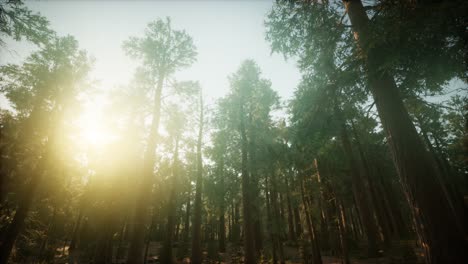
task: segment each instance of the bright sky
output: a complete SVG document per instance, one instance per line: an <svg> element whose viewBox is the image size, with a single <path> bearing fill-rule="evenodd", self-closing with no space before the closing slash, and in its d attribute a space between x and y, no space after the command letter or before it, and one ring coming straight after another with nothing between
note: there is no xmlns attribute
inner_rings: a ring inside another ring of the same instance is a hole
<svg viewBox="0 0 468 264"><path fill-rule="evenodd" d="M124 40L131 36L142 36L146 25L157 18L171 17L174 29L185 29L193 38L199 54L197 62L191 67L178 73L176 77L180 80L199 80L209 103L227 93L229 87L227 76L235 71L243 60L250 58L255 60L262 70L264 77L271 80L273 89L284 99L290 98L300 78L300 74L293 59L286 62L280 54L270 54L270 46L265 40L265 28L263 23L266 15L273 2L265 1L140 1L136 2L124 1L41 1L26 3L29 8L40 13L49 19L52 28L61 35L72 34L79 42L81 48L86 50L96 59L93 77L101 81L101 88L107 89L120 84L126 84L131 78L137 62L126 56L121 47ZM21 61L32 50L30 45L13 42L7 42L8 53L2 50L0 63ZM3 99L1 105L5 104Z"/></svg>

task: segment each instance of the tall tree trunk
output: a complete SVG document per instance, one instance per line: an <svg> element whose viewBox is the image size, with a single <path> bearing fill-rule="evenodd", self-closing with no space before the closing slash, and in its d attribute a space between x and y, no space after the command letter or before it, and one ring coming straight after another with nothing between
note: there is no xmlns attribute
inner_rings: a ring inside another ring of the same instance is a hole
<svg viewBox="0 0 468 264"><path fill-rule="evenodd" d="M190 221L191 200L191 187L189 182L189 187L187 196L186 209L185 215L184 234L184 242L188 242L189 240Z"/></svg>
<svg viewBox="0 0 468 264"><path fill-rule="evenodd" d="M271 188L268 175L265 175L265 189L266 187L265 193L266 199L267 221L267 227L271 242L272 250L272 259L274 264L278 262L277 250L278 251L277 247L277 243L275 243L275 234L273 218L271 211L272 198L271 197Z"/></svg>
<svg viewBox="0 0 468 264"><path fill-rule="evenodd" d="M153 215L149 229L149 231L146 238L144 254L144 262L142 263L146 264L148 259L148 255L151 242L151 235L155 225L155 222L154 215Z"/></svg>
<svg viewBox="0 0 468 264"><path fill-rule="evenodd" d="M233 242L233 235L234 217L234 200L231 196L230 210L229 217L229 231L228 240L231 242Z"/></svg>
<svg viewBox="0 0 468 264"><path fill-rule="evenodd" d="M275 171L272 172L271 185L272 185L271 192L271 201L273 212L273 233L274 237L273 238L273 243L277 245L276 246L278 250L279 258L281 264L285 263L284 256L284 251L282 243L281 235L282 235L281 229L282 229L280 224L281 222L280 209L278 203L278 191L276 175Z"/></svg>
<svg viewBox="0 0 468 264"><path fill-rule="evenodd" d="M325 194L326 187L325 189L324 187L324 183L322 183L321 174L319 168L317 159L314 159L314 166L316 171L318 186L319 184L319 205L320 209L321 229L321 245L324 250L326 250L330 249L330 243L329 226L328 207L327 197L329 196Z"/></svg>
<svg viewBox="0 0 468 264"><path fill-rule="evenodd" d="M379 70L383 63L380 59L378 46L370 44L374 42L369 27L370 21L360 0L343 0L354 31L354 35L365 56L370 88L374 98L380 118L382 122L398 173L405 189L405 193L414 215L418 222L416 227L424 246L426 263L468 263L468 243L465 238L466 234L464 224L466 223L465 219L457 219L455 210L448 200L448 196L436 167L429 154L425 148L410 118L401 98L393 77L387 72Z"/></svg>
<svg viewBox="0 0 468 264"><path fill-rule="evenodd" d="M116 249L116 259L119 259L123 257L124 255L122 251L123 247L123 245L124 237L127 226L127 216L125 216L120 232L118 245Z"/></svg>
<svg viewBox="0 0 468 264"><path fill-rule="evenodd" d="M257 257L261 256L262 244L262 234L261 221L260 202L258 182L257 166L256 151L256 140L255 127L253 126L252 109L249 109L248 118L248 131L249 135L248 144L248 164L250 192L251 206L251 210L253 225L254 237L254 241Z"/></svg>
<svg viewBox="0 0 468 264"><path fill-rule="evenodd" d="M244 95L241 95L241 99L239 112L240 120L241 148L241 171L242 191L243 213L243 230L244 236L243 238L245 262L247 264L252 264L256 263L255 248L255 235L253 225L253 221L251 212L252 208L251 199L251 184L248 169L248 146L246 130L245 125L244 100Z"/></svg>
<svg viewBox="0 0 468 264"><path fill-rule="evenodd" d="M111 214L106 213L104 220L100 223L101 229L98 235L97 240L97 244L95 250L93 263L100 264L105 264L109 263L112 258L112 251L108 252L111 247L112 232L113 226L110 222L112 222L111 218Z"/></svg>
<svg viewBox="0 0 468 264"><path fill-rule="evenodd" d="M340 245L341 243L342 252L343 264L350 264L350 262L347 237L347 228L345 214L343 206L341 200L337 200L336 193L335 196L335 206L337 211L338 223L339 230L340 236Z"/></svg>
<svg viewBox="0 0 468 264"><path fill-rule="evenodd" d="M449 197L448 198L453 205L456 214L458 218L466 214L467 212L463 202L464 202L462 193L458 187L459 183L456 178L442 151L438 140L434 133L431 133L434 139L435 145L435 149L429 138L427 129L421 118L417 117L422 136L427 146L429 151L437 166L440 171L443 183L447 191Z"/></svg>
<svg viewBox="0 0 468 264"><path fill-rule="evenodd" d="M356 144L360 158L363 168L363 173L364 179L367 183L368 188L370 197L369 201L374 209L380 226L382 231L384 244L388 247L391 245L391 236L390 225L384 211L383 205L379 196L378 198L376 192L376 187L373 179L371 175L370 168L368 161L363 149L359 135L356 129L353 121L351 119L351 125L352 131L356 141Z"/></svg>
<svg viewBox="0 0 468 264"><path fill-rule="evenodd" d="M55 221L57 209L57 205L53 205L53 213L50 220L49 219L49 224L45 234L42 240L38 255L37 254L37 259L39 263L42 260L44 252L47 248L48 243L50 234L52 233L53 229L55 226Z"/></svg>
<svg viewBox="0 0 468 264"><path fill-rule="evenodd" d="M168 213L166 229L166 233L161 255L161 259L162 263L172 263L173 258L172 249L176 212L176 190L178 183L178 155L179 155L178 151L179 139L176 135L175 143L174 156L172 168L172 181L170 193L168 201Z"/></svg>
<svg viewBox="0 0 468 264"><path fill-rule="evenodd" d="M8 260L17 237L21 230L23 226L28 213L34 199L34 195L43 176L43 172L42 167L37 169L38 173L32 177L32 179L28 186L27 191L25 191L16 211L13 219L6 231L3 242L0 247L0 264L7 264ZM44 160L40 160L39 163L45 162Z"/></svg>
<svg viewBox="0 0 468 264"><path fill-rule="evenodd" d="M304 215L305 215L306 225L308 230L310 240L312 247L312 264L322 264L322 259L320 251L320 246L319 248L318 243L314 224L312 219L310 215L308 203L307 199L305 195L305 182L304 175L301 175L300 183L301 187L301 193Z"/></svg>
<svg viewBox="0 0 468 264"><path fill-rule="evenodd" d="M127 264L139 264L143 263L144 243L145 238L146 222L148 214L149 204L151 200L151 192L156 154L157 140L160 121L161 103L161 97L164 80L164 73L159 77L155 93L153 115L146 151L144 157L143 171L142 174L143 178L139 189L133 222L133 230L127 258Z"/></svg>
<svg viewBox="0 0 468 264"><path fill-rule="evenodd" d="M343 123L341 126L341 137L343 148L348 160L351 171L352 180L352 184L353 190L356 196L357 203L367 238L368 246L368 256L373 257L377 256L378 253L377 248L377 226L373 214L371 205L367 196L366 184L362 178L356 165L356 163L347 131L346 125Z"/></svg>
<svg viewBox="0 0 468 264"><path fill-rule="evenodd" d="M225 178L224 171L224 158L225 157L221 156L220 169L221 178L220 183L221 192L223 196L221 197L221 201L219 217L219 239L218 237L219 243L219 252L225 252L226 250L225 240L226 238L225 214L225 200L224 193L225 195L224 176Z"/></svg>
<svg viewBox="0 0 468 264"><path fill-rule="evenodd" d="M303 232L301 222L299 208L296 204L293 208L294 218L295 225L295 229L296 237L300 238Z"/></svg>
<svg viewBox="0 0 468 264"><path fill-rule="evenodd" d="M194 212L192 228L193 230L192 238L192 242L191 263L196 264L201 264L202 262L201 234L201 216L202 202L201 198L202 192L202 179L203 175L202 150L203 122L204 122L203 115L203 102L202 93L200 89L200 103L199 130L197 146L197 168L196 189L194 207Z"/></svg>
<svg viewBox="0 0 468 264"><path fill-rule="evenodd" d="M290 241L296 241L296 234L294 228L294 218L292 206L291 201L290 193L290 189L288 179L288 177L285 177L286 191L286 198L288 214L288 237Z"/></svg>

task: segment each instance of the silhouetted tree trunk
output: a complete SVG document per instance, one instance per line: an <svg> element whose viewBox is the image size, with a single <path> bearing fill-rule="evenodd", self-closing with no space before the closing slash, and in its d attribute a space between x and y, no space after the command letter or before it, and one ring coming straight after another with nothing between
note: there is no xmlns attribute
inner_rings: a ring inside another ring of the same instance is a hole
<svg viewBox="0 0 468 264"><path fill-rule="evenodd" d="M184 231L184 242L188 242L189 240L190 221L191 200L191 187L189 182L189 184L186 206L185 218Z"/></svg>
<svg viewBox="0 0 468 264"><path fill-rule="evenodd" d="M357 204L361 217L367 238L368 246L368 256L372 257L377 256L377 240L376 236L377 232L377 226L375 220L373 216L371 204L369 202L367 195L366 185L360 174L356 164L352 150L351 145L347 131L346 125L343 123L341 126L341 137L343 148L348 160L351 171L352 181L352 187L354 192L356 196Z"/></svg>
<svg viewBox="0 0 468 264"><path fill-rule="evenodd" d="M30 182L28 187L24 193L22 198L19 203L16 211L12 221L8 227L5 234L3 242L0 247L0 264L7 264L8 260L17 237L21 230L23 226L28 213L34 199L35 194L39 184L41 182L44 172L42 168L42 164L46 162L42 158L39 162L38 168L36 168L36 174L32 178Z"/></svg>
<svg viewBox="0 0 468 264"><path fill-rule="evenodd" d="M248 118L248 130L249 134L248 143L248 164L249 180L250 203L252 207L251 210L253 225L255 248L257 256L260 257L262 246L261 214L260 212L258 180L256 152L256 140L255 127L253 126L252 109L249 109Z"/></svg>
<svg viewBox="0 0 468 264"><path fill-rule="evenodd" d="M326 188L324 188L324 183L322 183L321 176L321 172L320 172L317 159L314 159L314 166L316 171L318 186L319 184L319 205L321 224L321 245L324 250L326 250L330 249L329 227L329 223L328 222L330 221L328 215L328 204L327 200L328 196L325 193Z"/></svg>
<svg viewBox="0 0 468 264"><path fill-rule="evenodd" d="M322 264L322 259L319 246L318 245L316 233L314 224L310 215L309 210L308 202L305 195L304 176L302 171L300 177L301 193L303 208L304 213L307 227L307 229L312 247L312 264Z"/></svg>
<svg viewBox="0 0 468 264"><path fill-rule="evenodd" d="M351 119L351 125L352 131L356 141L356 144L360 158L363 167L363 171L364 181L367 181L370 198L372 198L368 200L374 209L380 226L383 234L383 240L386 246L389 247L391 243L391 234L388 219L385 215L384 210L380 197L377 196L376 191L376 187L373 179L370 172L370 169L367 158L364 152L359 135L356 129L353 121Z"/></svg>
<svg viewBox="0 0 468 264"><path fill-rule="evenodd" d="M347 236L347 226L346 222L345 213L341 200L337 200L336 194L335 196L335 205L337 212L338 223L340 236L340 242L342 250L342 256L344 264L350 264L350 260L349 256Z"/></svg>
<svg viewBox="0 0 468 264"><path fill-rule="evenodd" d="M269 182L269 178L268 175L265 175L265 196L266 200L265 202L266 206L267 220L267 231L270 241L274 240L273 227L273 222L271 212L271 198L270 193L271 195L271 190ZM272 245L272 257L273 263L277 263L277 253L276 244L273 241Z"/></svg>
<svg viewBox="0 0 468 264"><path fill-rule="evenodd" d="M161 103L161 96L165 77L162 73L158 80L154 100L154 106L151 126L149 136L148 135L147 148L144 157L143 171L142 174L143 178L139 189L133 222L133 229L132 236L130 240L130 245L127 258L127 264L139 264L143 263L143 255L146 224L146 220L148 213L149 203L151 199L151 190L153 179L154 167L156 154L157 140L160 121Z"/></svg>
<svg viewBox="0 0 468 264"><path fill-rule="evenodd" d="M224 171L224 159L222 155L221 157L220 166L220 170L221 176L220 183L221 193L222 193L220 210L219 219L219 252L225 252L226 250L225 240L226 238L225 215L225 200L224 193L225 195L224 176L225 178Z"/></svg>
<svg viewBox="0 0 468 264"><path fill-rule="evenodd" d="M252 209L251 198L250 191L251 193L251 184L248 169L248 146L246 130L245 125L245 120L246 116L244 112L244 96L245 95L241 94L240 109L239 108L240 123L241 145L241 171L242 191L243 213L244 252L245 256L245 264L252 264L256 263L255 248L255 235L253 225L251 210Z"/></svg>
<svg viewBox="0 0 468 264"><path fill-rule="evenodd" d="M144 262L142 263L146 264L148 259L149 248L151 243L151 236L152 232L154 229L155 223L155 219L154 215L153 215L149 229L149 231L146 238L145 246L144 257Z"/></svg>
<svg viewBox="0 0 468 264"><path fill-rule="evenodd" d="M55 225L55 221L57 209L56 205L54 205L53 208L53 213L50 220L49 219L49 224L45 234L42 240L38 255L37 254L37 259L39 263L43 258L44 251L47 249L48 245L49 237L52 232Z"/></svg>
<svg viewBox="0 0 468 264"><path fill-rule="evenodd" d="M101 229L98 235L96 249L95 247L94 259L93 263L100 264L106 264L111 263L112 259L112 232L113 226L110 212L105 214L104 220L100 223Z"/></svg>
<svg viewBox="0 0 468 264"><path fill-rule="evenodd" d="M119 242L116 251L116 259L119 259L123 257L124 255L122 251L123 247L123 242L125 238L125 234L127 226L127 216L126 216L122 224L121 231L120 229Z"/></svg>
<svg viewBox="0 0 468 264"><path fill-rule="evenodd" d="M172 263L173 258L172 249L176 212L176 190L178 182L178 158L179 152L178 150L179 140L177 135L175 141L175 146L173 158L172 173L172 181L170 193L168 201L168 215L166 229L166 233L162 251L161 254L161 259L162 263Z"/></svg>
<svg viewBox="0 0 468 264"><path fill-rule="evenodd" d="M294 219L295 225L295 229L296 237L301 237L302 232L303 233L300 216L299 208L297 204L293 206Z"/></svg>
<svg viewBox="0 0 468 264"><path fill-rule="evenodd" d="M192 250L191 263L196 264L201 264L202 262L201 234L201 215L202 203L201 199L202 189L203 165L202 160L202 147L203 125L203 104L202 93L200 89L200 103L199 130L197 146L197 170L196 187L194 207L194 212L192 228L193 229L192 240Z"/></svg>
<svg viewBox="0 0 468 264"><path fill-rule="evenodd" d="M272 207L273 213L272 218L273 216L273 243L277 245L276 246L278 250L279 259L281 264L285 263L284 255L284 251L281 238L280 212L278 202L278 189L277 184L276 173L274 170L271 174L271 187L272 185L271 192L271 198L270 196Z"/></svg>
<svg viewBox="0 0 468 264"><path fill-rule="evenodd" d="M294 228L294 218L293 211L291 203L290 190L289 181L288 183L288 178L286 175L285 179L286 189L286 198L288 213L288 236L289 240L294 241L296 241L296 234Z"/></svg>

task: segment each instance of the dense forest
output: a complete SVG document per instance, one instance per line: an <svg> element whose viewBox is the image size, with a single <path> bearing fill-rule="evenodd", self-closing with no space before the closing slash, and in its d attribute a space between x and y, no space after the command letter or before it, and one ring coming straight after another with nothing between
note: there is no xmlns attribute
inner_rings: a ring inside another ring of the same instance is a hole
<svg viewBox="0 0 468 264"><path fill-rule="evenodd" d="M108 92L104 118L112 134L91 135L94 144L84 146L76 118L83 108L83 98L91 95L97 84L90 75L94 61L73 36L58 35L45 17L18 0L0 0L0 49L15 50L15 41L29 43L36 47L21 63L0 63L0 92L7 100L0 110L0 263L128 263L248 263L396 263L459 264L468 263L468 2L463 0L411 0L275 1L264 18L264 37L270 46L270 52L295 61L301 75L300 84L287 88L295 92L290 101L280 97L256 61L240 57L237 69L228 76L229 92L212 104L205 101L206 92L198 80L180 80L175 77L178 71L191 67L199 55L193 37L185 29L174 27L170 17L155 17L140 34L136 33L121 44L122 51L138 65L130 82Z"/></svg>

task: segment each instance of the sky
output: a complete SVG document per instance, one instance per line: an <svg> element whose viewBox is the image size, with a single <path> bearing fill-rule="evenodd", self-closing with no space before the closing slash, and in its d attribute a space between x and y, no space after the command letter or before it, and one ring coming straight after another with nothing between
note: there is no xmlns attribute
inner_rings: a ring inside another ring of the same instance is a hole
<svg viewBox="0 0 468 264"><path fill-rule="evenodd" d="M237 70L243 60L254 59L261 69L264 77L272 81L272 87L284 99L290 99L301 77L294 60L285 60L281 54L271 54L271 48L265 38L264 20L272 5L272 1L92 1L30 1L25 3L31 10L39 12L49 20L51 28L61 35L72 35L78 40L81 48L85 50L96 59L91 77L100 81L100 88L105 90L129 82L138 63L137 61L127 56L122 49L122 43L131 36L142 36L147 24L159 18L171 17L173 29L185 29L188 34L192 36L198 51L197 61L189 68L180 71L175 76L177 80L198 80L203 88L206 102L210 103L226 94L229 89L228 76ZM7 41L7 50L1 50L0 64L10 62L19 63L34 49L31 44ZM1 105L6 103L3 97Z"/></svg>

